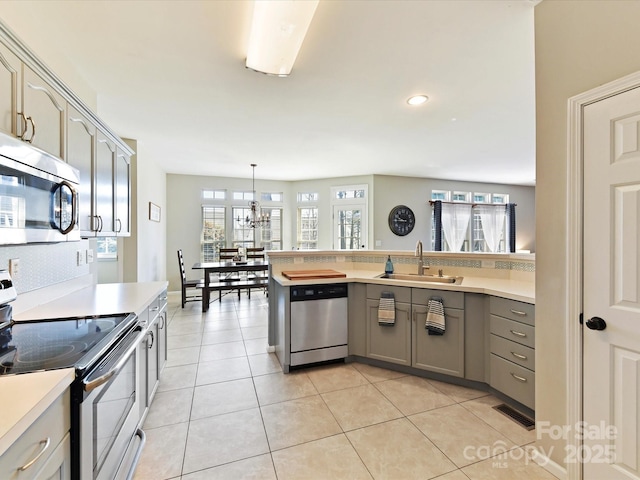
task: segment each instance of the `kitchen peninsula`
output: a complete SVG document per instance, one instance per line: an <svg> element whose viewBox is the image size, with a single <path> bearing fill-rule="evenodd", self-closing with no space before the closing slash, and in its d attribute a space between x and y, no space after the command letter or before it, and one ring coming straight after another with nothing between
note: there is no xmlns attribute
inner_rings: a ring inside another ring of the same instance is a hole
<svg viewBox="0 0 640 480"><path fill-rule="evenodd" d="M322 251L286 252L270 252L269 344L273 346L285 373L293 366L291 353L292 299L292 287L316 285L348 284L348 350L347 361L358 361L494 392L529 414L533 414L535 393L535 335L535 256L530 254L473 254L441 252L424 252L425 276L412 278L418 269L418 259L413 252L395 251ZM429 301L435 297L443 301L447 329L443 336L429 335L424 327ZM281 273L296 270L334 270L345 275L341 278L314 278L303 280L291 280ZM378 314L382 292L395 298L395 322L390 326L379 323ZM388 255L392 260L395 273L404 274L401 279L382 278ZM437 278L426 282L427 275L463 278L460 284L440 283Z"/></svg>

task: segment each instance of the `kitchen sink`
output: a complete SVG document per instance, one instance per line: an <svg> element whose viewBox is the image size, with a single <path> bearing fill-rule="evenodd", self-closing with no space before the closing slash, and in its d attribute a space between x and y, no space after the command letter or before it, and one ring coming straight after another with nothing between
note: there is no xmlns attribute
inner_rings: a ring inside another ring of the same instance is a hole
<svg viewBox="0 0 640 480"><path fill-rule="evenodd" d="M429 283L433 283L454 284L459 285L462 283L463 277L458 276L436 275L429 275L407 274L382 274L377 277L380 278L385 278L399 280L423 282Z"/></svg>

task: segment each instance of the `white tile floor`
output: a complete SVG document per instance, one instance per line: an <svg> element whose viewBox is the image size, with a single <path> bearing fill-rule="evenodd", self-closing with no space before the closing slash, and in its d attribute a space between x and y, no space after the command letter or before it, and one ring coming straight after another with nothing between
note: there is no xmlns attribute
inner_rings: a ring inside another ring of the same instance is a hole
<svg viewBox="0 0 640 480"><path fill-rule="evenodd" d="M517 479L556 479L552 475L533 463L526 454L536 436L492 409L499 401L486 393L357 363L308 368L284 375L274 354L267 353L267 298L260 292L253 292L250 301L246 296L226 295L221 302L214 301L206 314L200 313L200 303L190 303L182 310L177 297L170 296L168 316L168 363L162 374L159 389L144 425L148 440L134 478L159 480L166 479L200 480L219 479L432 479L446 480Z"/></svg>

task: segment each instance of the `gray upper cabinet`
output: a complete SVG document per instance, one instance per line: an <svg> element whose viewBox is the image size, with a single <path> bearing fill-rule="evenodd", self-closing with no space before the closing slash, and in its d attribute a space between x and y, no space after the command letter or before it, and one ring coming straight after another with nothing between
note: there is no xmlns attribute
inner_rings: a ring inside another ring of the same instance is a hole
<svg viewBox="0 0 640 480"><path fill-rule="evenodd" d="M0 130L9 135L17 136L17 117L18 105L21 101L19 93L22 82L21 78L22 70L20 60L5 46L0 43Z"/></svg>
<svg viewBox="0 0 640 480"><path fill-rule="evenodd" d="M133 150L116 135L43 63L11 32L0 22L0 131L13 136L66 161L80 171L79 202L78 219L82 236L128 236L131 230L130 202L131 198L131 179L130 158Z"/></svg>
<svg viewBox="0 0 640 480"><path fill-rule="evenodd" d="M115 231L118 236L128 236L131 230L130 219L130 203L131 177L130 155L124 151L119 147L116 148L115 165Z"/></svg>
<svg viewBox="0 0 640 480"><path fill-rule="evenodd" d="M87 118L71 105L67 105L67 162L80 171L80 185L78 190L79 200L79 209L78 220L82 236L93 235L99 224L94 217L93 184L92 170L93 166L96 138L96 128Z"/></svg>
<svg viewBox="0 0 640 480"><path fill-rule="evenodd" d="M96 157L94 173L95 189L95 209L94 222L98 222L95 226L94 231L100 236L111 236L115 235L114 198L114 174L115 156L116 148L114 143L99 129L97 133L96 152Z"/></svg>
<svg viewBox="0 0 640 480"><path fill-rule="evenodd" d="M64 158L65 120L66 99L59 93L39 75L20 60L17 55L4 45L0 43L0 128L3 132L16 137L60 158Z"/></svg>
<svg viewBox="0 0 640 480"><path fill-rule="evenodd" d="M23 65L22 109L19 115L25 122L18 122L18 132L23 140L39 148L60 158L65 158L64 146L65 130L65 114L66 100L58 93L42 78L27 66Z"/></svg>

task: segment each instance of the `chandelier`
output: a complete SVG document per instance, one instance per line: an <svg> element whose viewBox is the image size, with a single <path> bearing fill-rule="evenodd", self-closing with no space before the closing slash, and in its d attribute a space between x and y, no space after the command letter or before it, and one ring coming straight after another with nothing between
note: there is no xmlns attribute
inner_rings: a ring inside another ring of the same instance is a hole
<svg viewBox="0 0 640 480"><path fill-rule="evenodd" d="M244 225L251 228L269 227L270 223L270 218L268 214L262 214L260 211L260 203L256 200L255 179L255 168L258 164L250 164L253 170L252 177L252 190L253 194L252 199L249 203L250 211L246 218L242 219L238 215L237 221L240 223L244 222Z"/></svg>

